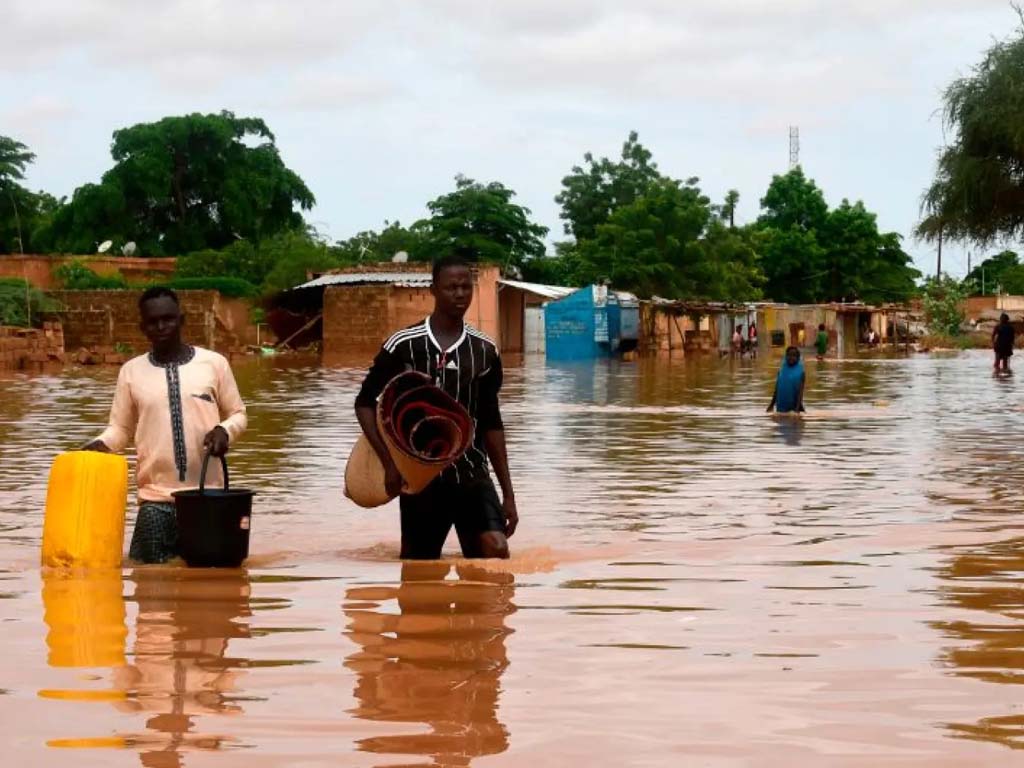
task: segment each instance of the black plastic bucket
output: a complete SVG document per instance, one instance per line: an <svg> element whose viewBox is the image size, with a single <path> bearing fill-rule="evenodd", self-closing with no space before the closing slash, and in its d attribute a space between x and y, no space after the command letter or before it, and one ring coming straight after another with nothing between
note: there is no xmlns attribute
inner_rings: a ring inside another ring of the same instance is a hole
<svg viewBox="0 0 1024 768"><path fill-rule="evenodd" d="M205 481L210 455L207 451L204 457L198 489L174 492L178 532L178 552L190 567L239 567L248 555L253 490L230 488L227 464L225 458L220 456L224 480L224 489L205 489Z"/></svg>

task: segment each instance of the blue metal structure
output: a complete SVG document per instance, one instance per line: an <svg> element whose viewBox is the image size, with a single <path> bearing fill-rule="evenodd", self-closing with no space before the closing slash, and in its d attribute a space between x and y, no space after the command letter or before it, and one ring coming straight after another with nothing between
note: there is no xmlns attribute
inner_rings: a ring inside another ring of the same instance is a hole
<svg viewBox="0 0 1024 768"><path fill-rule="evenodd" d="M627 348L635 348L639 330L639 307L632 297L624 301L604 286L592 285L576 291L564 298L548 303L545 307L545 323L546 355L549 360L561 361L582 360L608 356L618 351L624 341Z"/></svg>

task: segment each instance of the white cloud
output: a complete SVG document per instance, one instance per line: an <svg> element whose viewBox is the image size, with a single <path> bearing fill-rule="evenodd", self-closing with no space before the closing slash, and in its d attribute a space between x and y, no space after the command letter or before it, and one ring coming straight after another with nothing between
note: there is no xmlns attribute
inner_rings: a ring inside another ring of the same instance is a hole
<svg viewBox="0 0 1024 768"><path fill-rule="evenodd" d="M509 0L40 0L0 0L3 42L0 58L0 132L25 140L38 155L30 181L64 195L109 167L108 137L118 127L171 114L225 109L266 118L288 162L309 182L320 202L316 214L339 236L392 219L420 216L425 201L447 189L455 172L508 182L553 232L560 230L553 198L564 173L587 150L614 155L629 129L637 128L664 171L681 177L697 172L714 195L736 185L743 192L742 215L751 218L771 174L785 168L786 126L802 126L805 164L832 199L863 197L885 226L909 232L942 135L934 114L943 84L972 65L992 39L1011 33L1018 21L1006 0Z"/></svg>

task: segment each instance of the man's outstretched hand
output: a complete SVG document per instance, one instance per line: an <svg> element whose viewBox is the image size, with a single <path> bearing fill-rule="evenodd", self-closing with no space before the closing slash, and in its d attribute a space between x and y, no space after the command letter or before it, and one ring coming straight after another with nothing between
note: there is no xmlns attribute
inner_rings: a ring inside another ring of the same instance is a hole
<svg viewBox="0 0 1024 768"><path fill-rule="evenodd" d="M83 447L82 450L106 453L110 453L111 452L108 446L101 440L94 440Z"/></svg>
<svg viewBox="0 0 1024 768"><path fill-rule="evenodd" d="M229 437L225 429L218 425L211 430L206 436L204 440L204 449L208 450L211 455L217 457L223 456L228 452L229 446Z"/></svg>

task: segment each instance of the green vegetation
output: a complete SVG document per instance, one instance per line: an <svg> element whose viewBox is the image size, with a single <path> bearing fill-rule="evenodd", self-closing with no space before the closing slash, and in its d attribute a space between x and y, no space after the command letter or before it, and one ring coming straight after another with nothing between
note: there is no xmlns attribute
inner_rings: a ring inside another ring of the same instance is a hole
<svg viewBox="0 0 1024 768"><path fill-rule="evenodd" d="M178 277L168 281L158 283L176 290L214 290L227 297L240 298L255 298L259 293L258 288L244 279L232 277L205 277L183 278Z"/></svg>
<svg viewBox="0 0 1024 768"><path fill-rule="evenodd" d="M1024 80L1024 24L1023 20L1012 38L994 43L970 75L956 79L945 91L943 116L951 141L940 153L934 180L923 196L924 216L917 233L930 241L942 237L985 244L1007 239L1019 239L1024 232L1024 196L1021 192L1021 169L1024 165Z"/></svg>
<svg viewBox="0 0 1024 768"><path fill-rule="evenodd" d="M498 182L483 184L462 176L456 176L456 190L427 203L427 207L431 214L430 218L417 223L416 227L424 233L425 240L433 254L458 252L471 260L498 264L506 268L519 267L528 259L543 257L545 250L543 239L549 230L530 221L531 210L511 202L516 193Z"/></svg>
<svg viewBox="0 0 1024 768"><path fill-rule="evenodd" d="M774 177L761 203L762 213L755 226L764 239L760 260L767 279L766 294L774 300L796 303L861 300L872 303L906 300L914 294L919 272L911 266L911 259L902 249L899 234L879 232L875 216L860 202L852 204L845 198L837 208L830 211L818 186L798 167L783 175Z"/></svg>
<svg viewBox="0 0 1024 768"><path fill-rule="evenodd" d="M923 298L923 305L926 325L930 333L939 336L957 337L962 335L962 327L966 318L965 304L968 294L968 287L963 283L945 275L940 278L930 278L926 281Z"/></svg>
<svg viewBox="0 0 1024 768"><path fill-rule="evenodd" d="M969 282L972 295L990 295L1000 293L1016 295L1024 294L1024 266L1020 263L1017 253L1011 250L1006 250L983 261L972 269L965 278L965 282Z"/></svg>
<svg viewBox="0 0 1024 768"><path fill-rule="evenodd" d="M566 285L606 282L644 297L745 301L763 298L793 302L860 300L873 303L905 300L915 293L918 278L897 234L879 232L875 215L860 202L845 201L830 211L821 189L798 168L771 179L755 223L736 225L739 192L731 189L720 203L709 199L697 178L675 178L662 172L649 149L631 131L615 160L586 153L564 178L556 200L568 239L546 254L547 229L532 220L531 210L515 202L516 192L497 181L481 182L459 175L452 190L425 204L430 215L407 226L386 219L380 231L367 230L332 245L304 223L301 212L314 204L312 192L280 159L272 133L262 120L225 113L172 117L115 131L112 149L114 164L98 182L77 189L69 203L29 192L18 184L34 155L21 143L0 137L0 251L18 249L27 240L35 248L92 254L99 242L111 239L116 250L131 240L140 256L178 255L174 286L217 289L232 296L267 296L304 282L310 274L355 265L388 261L401 251L413 262L429 261L448 252L497 265L528 280ZM82 262L72 262L59 269L57 279L68 289L112 289L129 287L121 276L99 277ZM1003 273L1004 284L1016 273Z"/></svg>
<svg viewBox="0 0 1024 768"><path fill-rule="evenodd" d="M59 204L54 197L44 192L33 193L18 183L23 180L26 168L36 157L24 144L6 136L0 136L0 253L31 253L39 250L44 238L41 232L49 226L49 221Z"/></svg>
<svg viewBox="0 0 1024 768"><path fill-rule="evenodd" d="M128 283L120 273L115 276L101 276L87 266L83 260L75 259L64 264L54 270L54 276L62 288L66 290L105 290L128 289Z"/></svg>
<svg viewBox="0 0 1024 768"><path fill-rule="evenodd" d="M310 209L316 200L300 177L285 166L278 153L273 134L260 118L239 118L227 111L217 114L168 117L154 123L136 125L115 132L111 151L115 164L97 184L87 184L75 191L71 201L56 211L50 233L55 249L65 252L92 253L100 241L113 240L116 247L134 240L141 255L181 254L199 250L225 248L240 237L257 243L265 237L303 227L302 217L294 208Z"/></svg>
<svg viewBox="0 0 1024 768"><path fill-rule="evenodd" d="M0 278L0 325L7 326L27 327L31 325L39 325L43 315L56 311L60 307L57 303L36 288L28 286L25 280L8 278Z"/></svg>

